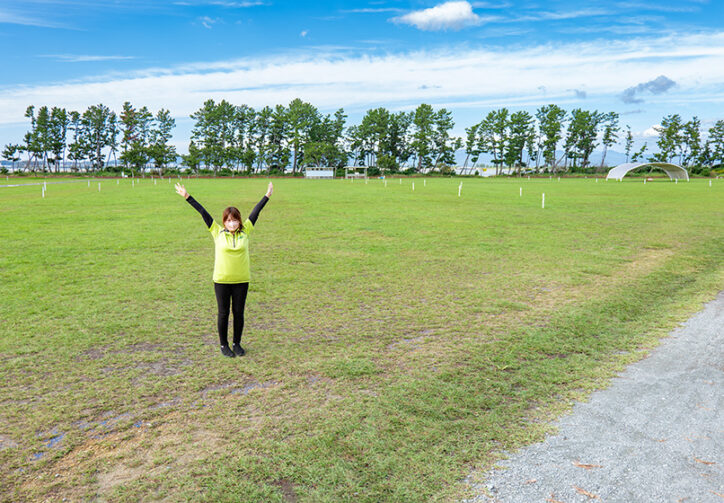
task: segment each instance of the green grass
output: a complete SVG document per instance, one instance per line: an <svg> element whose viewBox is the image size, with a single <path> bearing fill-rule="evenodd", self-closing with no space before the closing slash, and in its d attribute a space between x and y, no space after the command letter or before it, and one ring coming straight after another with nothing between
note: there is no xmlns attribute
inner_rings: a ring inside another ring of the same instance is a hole
<svg viewBox="0 0 724 503"><path fill-rule="evenodd" d="M724 183L695 180L689 183L575 180L464 180L461 198L457 198L457 179L414 180L383 182L280 180L252 235L252 279L246 310L245 357L232 360L220 356L215 329L216 308L212 285L213 245L200 217L166 182L104 182L50 184L44 200L38 186L0 189L0 379L0 483L3 501L56 499L118 501L453 501L464 495L463 479L474 471L488 469L506 451L542 438L551 420L655 345L660 337L714 296L724 283ZM191 180L185 186L217 218L229 203L249 211L265 191L266 179Z"/></svg>

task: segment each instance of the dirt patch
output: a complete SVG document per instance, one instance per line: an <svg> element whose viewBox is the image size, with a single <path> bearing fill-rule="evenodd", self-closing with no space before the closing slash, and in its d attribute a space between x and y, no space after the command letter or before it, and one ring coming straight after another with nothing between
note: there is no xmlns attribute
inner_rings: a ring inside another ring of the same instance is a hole
<svg viewBox="0 0 724 503"><path fill-rule="evenodd" d="M90 494L104 502L115 488L142 478L153 478L170 470L179 473L188 465L201 457L220 453L227 444L216 431L197 428L184 417L174 412L140 427L124 431L115 431L99 438L90 438L53 464L46 472L53 475L53 488L48 488L48 481L40 477L33 477L20 487L21 494L52 494L54 501L66 498L70 501L86 500ZM94 473L97 482L91 487L78 485L72 476L89 471ZM159 464L157 459L164 459L164 463Z"/></svg>
<svg viewBox="0 0 724 503"><path fill-rule="evenodd" d="M403 347L412 350L417 349L421 346L418 343L423 341L425 339L425 335L412 338L404 338L400 340L387 345L386 348L388 351Z"/></svg>
<svg viewBox="0 0 724 503"><path fill-rule="evenodd" d="M271 486L272 485L279 487L282 493L284 503L285 502L291 503L295 503L299 500L294 489L294 484L290 480L286 479L281 479L276 481L271 482Z"/></svg>
<svg viewBox="0 0 724 503"><path fill-rule="evenodd" d="M18 443L16 442L11 438L5 435L0 435L0 451L5 449L12 448L16 448L18 447Z"/></svg>
<svg viewBox="0 0 724 503"><path fill-rule="evenodd" d="M162 359L155 362L141 362L136 364L135 368L141 369L145 372L158 376L166 377L181 374L185 368L193 364L192 360L183 360L179 362L174 362L172 363L165 359Z"/></svg>

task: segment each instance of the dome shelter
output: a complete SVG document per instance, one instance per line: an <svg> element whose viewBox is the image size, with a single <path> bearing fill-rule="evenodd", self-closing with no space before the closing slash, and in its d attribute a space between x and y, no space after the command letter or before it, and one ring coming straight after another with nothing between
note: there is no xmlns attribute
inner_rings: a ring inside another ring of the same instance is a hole
<svg viewBox="0 0 724 503"><path fill-rule="evenodd" d="M644 162L642 163L627 163L621 164L611 169L608 173L606 178L620 180L630 171L643 166L650 166L659 168L666 172L670 179L673 180L679 179L689 181L688 171L680 166L674 164L659 162Z"/></svg>

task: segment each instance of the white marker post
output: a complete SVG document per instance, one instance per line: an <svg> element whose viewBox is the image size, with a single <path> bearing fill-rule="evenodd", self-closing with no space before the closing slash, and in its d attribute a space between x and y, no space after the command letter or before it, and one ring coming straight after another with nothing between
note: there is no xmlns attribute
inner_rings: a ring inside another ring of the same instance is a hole
<svg viewBox="0 0 724 503"><path fill-rule="evenodd" d="M647 182L646 178L644 178L643 183L646 184L646 180Z"/></svg>
<svg viewBox="0 0 724 503"><path fill-rule="evenodd" d="M522 187L520 187L520 197L522 197Z"/></svg>
<svg viewBox="0 0 724 503"><path fill-rule="evenodd" d="M423 180L424 187L426 187L426 179Z"/></svg>
<svg viewBox="0 0 724 503"><path fill-rule="evenodd" d="M713 186L712 185L712 181L710 179L709 181L709 187Z"/></svg>
<svg viewBox="0 0 724 503"><path fill-rule="evenodd" d="M545 207L545 193L542 193L542 209L546 208Z"/></svg>
<svg viewBox="0 0 724 503"><path fill-rule="evenodd" d="M385 178L384 183L385 187L387 187L387 181Z"/></svg>
<svg viewBox="0 0 724 503"><path fill-rule="evenodd" d="M412 183L412 191L416 190L415 189L414 180Z"/></svg>
<svg viewBox="0 0 724 503"><path fill-rule="evenodd" d="M99 181L98 186L98 190L100 193L101 189L101 184Z"/></svg>
<svg viewBox="0 0 724 503"><path fill-rule="evenodd" d="M461 196L462 185L463 185L461 181L460 183L458 193L458 197L462 197Z"/></svg>
<svg viewBox="0 0 724 503"><path fill-rule="evenodd" d="M135 180L132 180L132 188L135 187Z"/></svg>
<svg viewBox="0 0 724 503"><path fill-rule="evenodd" d="M157 181L158 180L154 179L154 185L157 185Z"/></svg>
<svg viewBox="0 0 724 503"><path fill-rule="evenodd" d="M41 193L43 199L45 196L45 189L43 188L41 188Z"/></svg>
<svg viewBox="0 0 724 503"><path fill-rule="evenodd" d="M675 179L675 184L678 184L678 179Z"/></svg>
<svg viewBox="0 0 724 503"><path fill-rule="evenodd" d="M560 182L560 177L558 177L558 182Z"/></svg>
<svg viewBox="0 0 724 503"><path fill-rule="evenodd" d="M43 190L47 190L47 186L46 181L44 181L43 186Z"/></svg>
<svg viewBox="0 0 724 503"><path fill-rule="evenodd" d="M402 182L402 181L401 177L399 180L400 186Z"/></svg>
<svg viewBox="0 0 724 503"><path fill-rule="evenodd" d="M117 185L119 185L119 179L117 179Z"/></svg>

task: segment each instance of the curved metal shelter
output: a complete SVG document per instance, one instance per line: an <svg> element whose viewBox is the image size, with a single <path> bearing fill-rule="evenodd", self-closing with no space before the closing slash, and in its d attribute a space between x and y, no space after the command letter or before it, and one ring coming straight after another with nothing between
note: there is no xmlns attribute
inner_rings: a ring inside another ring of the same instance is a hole
<svg viewBox="0 0 724 503"><path fill-rule="evenodd" d="M611 169L608 173L606 178L620 180L630 171L637 168L645 166L651 166L659 168L666 172L671 180L679 179L684 180L689 180L688 172L680 166L671 163L655 162L645 162L641 163L623 163Z"/></svg>

